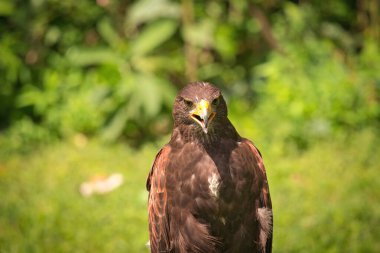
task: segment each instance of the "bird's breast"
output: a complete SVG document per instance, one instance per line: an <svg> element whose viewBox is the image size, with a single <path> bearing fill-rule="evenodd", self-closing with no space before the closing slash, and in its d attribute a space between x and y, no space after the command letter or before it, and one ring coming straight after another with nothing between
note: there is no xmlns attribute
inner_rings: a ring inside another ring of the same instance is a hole
<svg viewBox="0 0 380 253"><path fill-rule="evenodd" d="M218 198L219 194L219 192L220 176L216 174L218 173L213 172L211 175L210 174L207 180L208 182L209 194L213 197Z"/></svg>
<svg viewBox="0 0 380 253"><path fill-rule="evenodd" d="M196 215L215 217L224 223L226 218L224 214L233 213L235 209L240 208L244 189L249 189L243 179L236 178L228 156L223 154L219 154L214 156L196 149L187 148L185 147L178 153L172 153L172 158L167 171L167 176L168 198L169 204L176 208L188 210Z"/></svg>

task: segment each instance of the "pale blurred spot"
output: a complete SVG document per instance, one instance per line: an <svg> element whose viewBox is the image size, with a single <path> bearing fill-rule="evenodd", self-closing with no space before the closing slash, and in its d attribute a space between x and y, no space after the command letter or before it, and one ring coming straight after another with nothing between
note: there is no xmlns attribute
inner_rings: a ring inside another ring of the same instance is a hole
<svg viewBox="0 0 380 253"><path fill-rule="evenodd" d="M39 57L37 51L32 49L28 51L25 57L25 59L26 63L31 65L35 64L38 60Z"/></svg>
<svg viewBox="0 0 380 253"><path fill-rule="evenodd" d="M98 0L96 1L98 5L104 7L108 5L109 4L109 0Z"/></svg>
<svg viewBox="0 0 380 253"><path fill-rule="evenodd" d="M105 194L110 192L116 189L122 185L124 178L123 180L123 175L119 173L114 173L108 176L109 177L102 175L97 175L93 176L90 180L83 182L80 186L80 192L82 196L87 197L88 197L94 194Z"/></svg>
<svg viewBox="0 0 380 253"><path fill-rule="evenodd" d="M88 45L96 45L99 39L98 35L94 29L92 29L88 31L85 34L85 43Z"/></svg>

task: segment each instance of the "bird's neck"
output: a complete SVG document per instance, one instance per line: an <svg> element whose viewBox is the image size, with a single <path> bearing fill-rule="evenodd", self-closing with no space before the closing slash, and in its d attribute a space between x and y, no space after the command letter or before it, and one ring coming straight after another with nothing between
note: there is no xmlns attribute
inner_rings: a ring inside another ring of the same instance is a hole
<svg viewBox="0 0 380 253"><path fill-rule="evenodd" d="M210 145L214 145L218 143L223 139L229 139L238 140L239 136L237 132L231 123L227 118L224 122L218 122L205 133L196 125L175 125L173 131L172 137L171 138L171 142L177 142L177 144L183 144L191 142L201 145L206 146Z"/></svg>

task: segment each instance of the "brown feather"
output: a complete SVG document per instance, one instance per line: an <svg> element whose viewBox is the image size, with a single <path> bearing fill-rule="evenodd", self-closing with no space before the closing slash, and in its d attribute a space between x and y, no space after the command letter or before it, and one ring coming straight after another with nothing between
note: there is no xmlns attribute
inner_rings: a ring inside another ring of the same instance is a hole
<svg viewBox="0 0 380 253"><path fill-rule="evenodd" d="M170 252L169 224L167 212L167 195L166 186L165 171L168 155L170 152L170 147L165 147L159 151L153 164L147 180L147 188L149 191L149 197L148 208L149 214L150 246L153 252Z"/></svg>

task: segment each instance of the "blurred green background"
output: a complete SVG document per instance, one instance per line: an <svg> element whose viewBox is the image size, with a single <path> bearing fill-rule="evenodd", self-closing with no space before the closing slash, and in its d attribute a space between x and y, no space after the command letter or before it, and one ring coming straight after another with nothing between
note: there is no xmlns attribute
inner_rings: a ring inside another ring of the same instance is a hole
<svg viewBox="0 0 380 253"><path fill-rule="evenodd" d="M172 126L171 109L176 92L189 81L200 80L210 81L222 89L228 103L230 118L242 136L252 139L263 153L271 190L275 219L273 252L380 252L380 2L376 0L296 1L265 0L198 1L144 0L140 1L92 0L0 0L0 252L148 252L145 244L148 239L145 180L156 152L169 139ZM124 177L123 186L108 194L83 197L79 191L81 183L93 177L121 173Z"/></svg>

